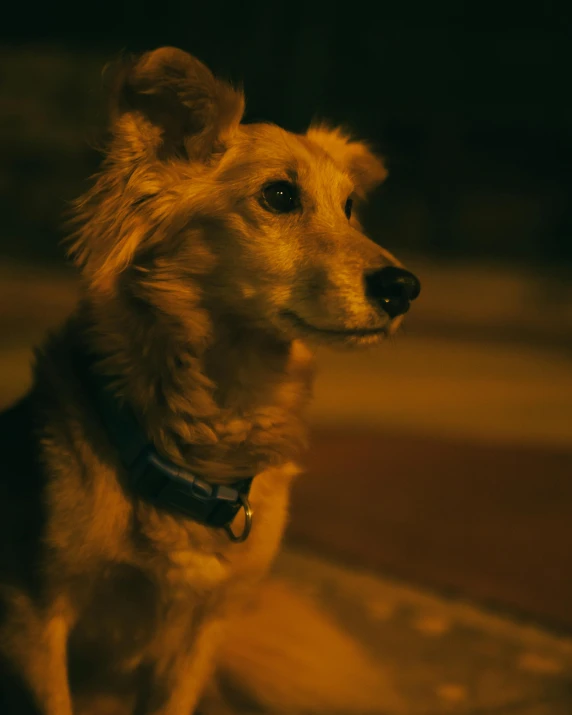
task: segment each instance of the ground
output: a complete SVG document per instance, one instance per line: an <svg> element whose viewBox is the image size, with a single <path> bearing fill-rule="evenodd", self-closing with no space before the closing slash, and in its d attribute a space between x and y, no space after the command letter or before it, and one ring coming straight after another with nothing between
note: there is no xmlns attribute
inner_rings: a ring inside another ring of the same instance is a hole
<svg viewBox="0 0 572 715"><path fill-rule="evenodd" d="M451 600L366 572L342 567L311 555L289 552L280 559L277 569L311 592L352 632L369 648L383 666L403 701L405 715L478 715L568 715L572 710L572 639L555 636L540 629L493 615L466 602Z"/></svg>

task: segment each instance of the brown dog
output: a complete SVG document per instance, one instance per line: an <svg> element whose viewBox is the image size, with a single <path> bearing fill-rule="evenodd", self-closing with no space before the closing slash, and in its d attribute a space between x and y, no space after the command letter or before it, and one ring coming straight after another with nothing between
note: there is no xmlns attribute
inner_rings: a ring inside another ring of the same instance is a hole
<svg viewBox="0 0 572 715"><path fill-rule="evenodd" d="M1 417L0 616L1 712L58 715L107 712L190 715L215 669L219 644L237 644L236 621L276 554L286 519L289 486L298 469L294 460L304 442L303 410L311 389L311 354L305 344L372 345L393 331L419 290L418 280L362 233L351 206L386 176L382 163L362 144L321 126L300 137L268 124L241 125L243 94L213 77L204 65L180 50L164 48L145 55L119 72L111 117L112 136L103 167L92 189L77 204L72 254L83 275L84 297L72 319L37 353L34 386L26 398ZM288 598L278 593L278 602L288 609Z"/></svg>

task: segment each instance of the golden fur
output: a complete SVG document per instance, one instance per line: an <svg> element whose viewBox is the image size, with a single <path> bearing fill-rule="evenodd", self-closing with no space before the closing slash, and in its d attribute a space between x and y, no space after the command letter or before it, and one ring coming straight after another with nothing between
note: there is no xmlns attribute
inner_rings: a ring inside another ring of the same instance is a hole
<svg viewBox="0 0 572 715"><path fill-rule="evenodd" d="M42 502L47 519L37 544L37 577L30 586L14 576L17 553L1 570L0 657L31 697L41 715L120 714L190 715L205 691L204 712L224 712L212 678L218 660L227 682L239 682L258 703L290 713L292 708L377 707L383 699L373 667L359 648L302 599L273 584L263 587L259 610L237 618L275 557L285 524L290 483L298 471L295 460L305 441L303 411L311 392L312 360L307 344L327 342L341 346L373 345L398 326L366 300L362 275L396 261L363 235L357 219L344 216L344 204L351 194L357 201L386 176L383 164L362 144L320 125L299 137L270 124L240 124L245 102L240 92L214 77L201 63L180 50L164 47L123 66L116 76L111 113L111 137L102 168L91 190L77 203L71 253L83 275L83 299L69 322L38 351L31 405L41 424ZM79 335L106 358L98 368L116 377L116 394L135 408L148 437L160 453L212 483L221 483L256 474L250 496L256 519L247 542L232 544L225 533L169 514L135 499L120 486L118 461L74 375L69 353ZM300 186L301 210L284 216L271 212L259 200L263 186L284 179ZM263 639L273 639L269 613L278 621L290 612L298 635L290 650L276 640L265 658ZM273 662L280 672L271 677L263 668Z"/></svg>

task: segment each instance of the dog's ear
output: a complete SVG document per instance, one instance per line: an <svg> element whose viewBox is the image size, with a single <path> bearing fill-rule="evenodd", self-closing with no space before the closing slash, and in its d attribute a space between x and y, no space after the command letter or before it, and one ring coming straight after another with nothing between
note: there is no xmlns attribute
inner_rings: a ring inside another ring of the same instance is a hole
<svg viewBox="0 0 572 715"><path fill-rule="evenodd" d="M387 171L382 159L376 156L365 143L352 139L339 128L333 129L323 125L312 125L307 133L307 137L312 141L321 146L333 159L339 165L348 173L354 183L357 194L363 198L387 177Z"/></svg>
<svg viewBox="0 0 572 715"><path fill-rule="evenodd" d="M212 153L223 149L225 140L239 124L244 111L244 97L242 92L235 89L225 82L216 78L204 64L184 51L169 46L142 55L139 59L122 61L112 74L111 99L111 118L113 134L126 135L133 149L144 154L154 153L161 159L177 157L203 161Z"/></svg>

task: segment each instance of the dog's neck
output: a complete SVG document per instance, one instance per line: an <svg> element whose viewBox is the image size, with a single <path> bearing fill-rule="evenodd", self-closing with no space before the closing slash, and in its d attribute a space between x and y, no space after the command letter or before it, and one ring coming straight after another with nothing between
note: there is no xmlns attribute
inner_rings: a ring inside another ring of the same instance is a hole
<svg viewBox="0 0 572 715"><path fill-rule="evenodd" d="M146 315L145 325L133 315L119 322L122 311L111 304L96 307L84 305L81 311L83 325L88 324L87 338L97 353L106 357L101 366L106 373L117 379L118 394L130 404L137 414L148 438L165 457L185 466L204 479L214 482L226 482L253 475L268 467L290 461L305 444L305 430L301 413L309 398L313 373L311 355L301 343L282 341L260 330L251 329L220 317L213 326L208 343L197 344L192 335L184 336L165 327L161 320Z"/></svg>

